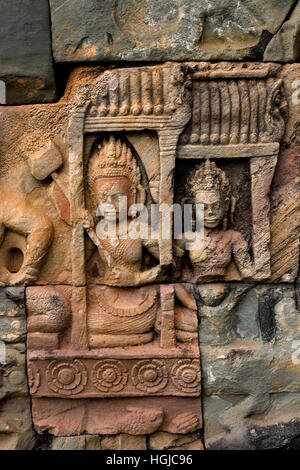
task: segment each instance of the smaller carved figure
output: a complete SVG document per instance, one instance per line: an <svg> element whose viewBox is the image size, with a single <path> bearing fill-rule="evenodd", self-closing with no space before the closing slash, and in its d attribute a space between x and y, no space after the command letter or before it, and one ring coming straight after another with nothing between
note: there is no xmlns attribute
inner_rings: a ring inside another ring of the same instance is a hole
<svg viewBox="0 0 300 470"><path fill-rule="evenodd" d="M233 261L242 279L250 278L252 274L252 263L248 248L248 244L241 233L232 229L228 229L228 217L233 216L235 203L231 193L231 185L225 173L213 162L206 160L206 162L197 166L192 175L187 186L187 192L191 199L193 204L200 204L204 206L204 240L200 249L192 250L189 251L189 257L192 267L193 274L196 281L206 281L224 278L231 263ZM177 253L180 257L184 255L183 240L178 240L176 248Z"/></svg>

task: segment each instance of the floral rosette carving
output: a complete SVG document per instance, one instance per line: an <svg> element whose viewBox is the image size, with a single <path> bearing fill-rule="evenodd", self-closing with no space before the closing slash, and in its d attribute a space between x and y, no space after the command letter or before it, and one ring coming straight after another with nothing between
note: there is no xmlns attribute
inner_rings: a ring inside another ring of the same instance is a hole
<svg viewBox="0 0 300 470"><path fill-rule="evenodd" d="M102 360L96 363L93 368L91 376L94 386L99 390L103 392L118 392L122 390L126 384L128 380L128 372L125 366L119 361L111 359L113 360Z"/></svg>
<svg viewBox="0 0 300 470"><path fill-rule="evenodd" d="M188 394L190 393L194 394L200 391L200 365L199 360L183 359L185 360L180 360L174 364L171 372L172 376L172 381L175 387L179 390L183 392Z"/></svg>
<svg viewBox="0 0 300 470"><path fill-rule="evenodd" d="M55 360L50 363L47 368L46 373L46 377L49 388L55 392L64 395L74 395L80 393L85 387L87 383L87 378L88 376L86 368L82 362L76 359L71 362L59 362Z"/></svg>
<svg viewBox="0 0 300 470"><path fill-rule="evenodd" d="M31 394L35 394L37 391L40 385L41 379L40 371L39 370L35 365L31 363L32 364L28 365L28 382Z"/></svg>
<svg viewBox="0 0 300 470"><path fill-rule="evenodd" d="M150 360L144 360L140 361L133 367L132 372L132 380L136 388L142 391L150 393L155 393L165 388L168 382L168 374L167 369L163 362L155 359Z"/></svg>

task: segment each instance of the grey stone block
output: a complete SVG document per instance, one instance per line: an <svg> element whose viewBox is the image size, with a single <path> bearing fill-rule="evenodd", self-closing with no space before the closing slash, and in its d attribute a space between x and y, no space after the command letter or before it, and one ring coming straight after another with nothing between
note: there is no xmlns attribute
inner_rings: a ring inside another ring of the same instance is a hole
<svg viewBox="0 0 300 470"><path fill-rule="evenodd" d="M298 1L289 19L282 26L269 43L264 54L264 61L294 62L300 60L300 2Z"/></svg>
<svg viewBox="0 0 300 470"><path fill-rule="evenodd" d="M246 58L261 59L265 46L281 25L295 0L270 0L266 2L262 0L202 0L112 0L91 0L83 2L79 0L50 0L53 40L54 61L61 62L92 61L124 61L205 60L241 60Z"/></svg>
<svg viewBox="0 0 300 470"><path fill-rule="evenodd" d="M23 104L49 102L54 101L55 97L54 68L53 70L51 47L51 36L48 0L0 0L0 79L2 83L0 93L1 104L3 104L4 94L3 83L5 83L6 104Z"/></svg>
<svg viewBox="0 0 300 470"><path fill-rule="evenodd" d="M0 340L6 343L16 343L26 340L26 321L24 291L24 287L12 287L10 288L0 288Z"/></svg>

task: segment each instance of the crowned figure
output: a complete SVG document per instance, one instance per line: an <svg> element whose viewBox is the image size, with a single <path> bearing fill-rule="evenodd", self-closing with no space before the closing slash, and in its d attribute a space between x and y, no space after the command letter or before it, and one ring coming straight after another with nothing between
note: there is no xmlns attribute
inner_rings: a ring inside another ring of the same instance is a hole
<svg viewBox="0 0 300 470"><path fill-rule="evenodd" d="M156 283L162 280L164 272L159 264L150 268L145 268L144 253L147 249L154 259L159 259L158 238L151 239L150 229L147 223L139 222L139 229L144 234L141 238L132 236L131 230L137 232L134 215L130 215L130 207L135 204L144 204L146 193L141 183L141 172L129 146L112 135L93 150L87 168L87 181L90 203L94 210L102 206L102 218L105 222L109 236L105 237L89 223L86 227L89 236L97 248L96 253L92 255L88 263L91 272L98 276L94 285L89 286L87 298L88 310L88 328L89 346L93 348L134 346L152 342L160 333L161 326L160 315L160 299L159 288ZM196 303L184 288L177 287L175 291L175 319L176 339L180 342L198 341Z"/></svg>
<svg viewBox="0 0 300 470"><path fill-rule="evenodd" d="M204 220L199 221L204 224L204 242L196 249L192 249L188 252L192 268L194 279L197 281L207 281L221 279L226 276L229 266L233 262L242 280L251 278L253 270L247 242L239 231L233 230L228 228L228 220L233 220L235 205L235 200L232 195L230 183L224 171L218 168L216 164L208 159L203 163L197 166L188 182L186 189L189 198L194 205L199 204L203 209L203 216ZM183 256L184 252L183 243L177 243L176 249L179 256Z"/></svg>
<svg viewBox="0 0 300 470"><path fill-rule="evenodd" d="M103 225L99 228L99 221L97 226L87 228L88 234L98 249L98 256L91 259L89 263L90 271L98 278L100 283L115 286L138 286L160 281L164 279L164 269L158 264L150 269L146 269L143 261L145 257L144 248L153 259L159 260L159 249L157 237L152 239L147 220L135 223L135 215L131 208L145 203L146 193L141 183L141 172L129 146L125 143L111 135L109 139L104 141L94 149L89 161L87 175L88 192L94 211L103 207L101 214L97 212L102 218Z"/></svg>

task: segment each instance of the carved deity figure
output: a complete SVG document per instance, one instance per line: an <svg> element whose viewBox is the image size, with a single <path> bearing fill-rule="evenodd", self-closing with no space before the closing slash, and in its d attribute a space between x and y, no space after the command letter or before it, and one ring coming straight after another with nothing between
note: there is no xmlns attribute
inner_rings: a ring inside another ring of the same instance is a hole
<svg viewBox="0 0 300 470"><path fill-rule="evenodd" d="M111 135L109 140L104 140L93 152L89 161L87 178L88 190L94 210L98 207L105 204L107 208L104 214L107 227L107 233L114 233L114 235L99 239L94 227L88 222L87 232L98 249L99 257L99 270L101 283L113 286L138 286L163 280L163 268L159 265L147 270L142 270L143 260L143 249L146 248L151 255L158 259L159 255L158 241L148 237L149 226L146 227L146 234L144 238L131 237L133 216L128 216L128 208L134 204L143 204L145 200L145 191L141 184L141 173L139 168L130 148L125 143ZM145 227L140 227L141 230L145 231ZM92 261L88 265L93 266Z"/></svg>
<svg viewBox="0 0 300 470"><path fill-rule="evenodd" d="M203 205L204 213L204 240L199 249L189 250L189 256L195 280L212 280L224 278L231 263L233 261L242 279L250 278L252 273L252 263L249 252L247 242L241 233L227 227L229 216L233 217L235 202L232 196L230 183L225 173L213 162L206 160L206 162L197 166L187 186L187 192L191 199L193 204ZM179 256L183 256L183 245L177 244L177 252Z"/></svg>

